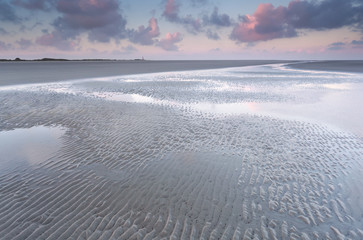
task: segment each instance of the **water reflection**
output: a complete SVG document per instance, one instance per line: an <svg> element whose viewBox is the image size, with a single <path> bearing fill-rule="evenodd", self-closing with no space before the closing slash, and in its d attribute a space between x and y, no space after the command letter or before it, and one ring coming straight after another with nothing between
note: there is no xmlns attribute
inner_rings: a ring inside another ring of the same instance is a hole
<svg viewBox="0 0 363 240"><path fill-rule="evenodd" d="M156 103L159 101L151 97L145 96L138 94L127 94L116 92L97 92L99 93L94 93L91 95L98 97L113 101L117 101L133 103Z"/></svg>
<svg viewBox="0 0 363 240"><path fill-rule="evenodd" d="M0 132L0 173L8 171L18 167L26 167L36 165L47 160L53 156L55 152L61 147L61 141L60 137L64 134L65 130L57 127L52 127L39 126L25 129L17 129L9 131L4 131Z"/></svg>

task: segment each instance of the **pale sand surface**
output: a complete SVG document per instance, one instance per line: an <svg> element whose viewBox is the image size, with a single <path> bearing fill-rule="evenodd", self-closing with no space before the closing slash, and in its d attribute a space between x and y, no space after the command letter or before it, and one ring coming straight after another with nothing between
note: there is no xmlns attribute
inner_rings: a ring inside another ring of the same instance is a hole
<svg viewBox="0 0 363 240"><path fill-rule="evenodd" d="M0 235L5 239L264 239L363 239L363 141L356 130L362 127L360 120L357 128L344 128L350 120L329 121L331 115L325 112L353 114L341 105L324 109L342 96L349 105L362 98L359 94L350 100L346 96L362 85L362 74L300 72L277 65L214 70L133 75L114 78L9 87L0 87L0 134L19 134L29 137L29 145L42 139L53 142L48 135L54 132L53 136L61 142L48 159L33 163L25 157L28 147L22 146L25 162L17 161L17 167L0 172ZM35 137L28 132L44 131L42 137ZM292 112L292 106L298 106L299 114ZM14 150L20 151L17 145Z"/></svg>
<svg viewBox="0 0 363 240"><path fill-rule="evenodd" d="M52 61L46 62L42 61L8 62L0 62L0 86L8 85L34 83L41 83L77 79L113 76L133 74L173 71L178 71L235 67L276 63L286 63L290 61L258 60L236 60L224 61L213 60L209 61Z"/></svg>
<svg viewBox="0 0 363 240"><path fill-rule="evenodd" d="M298 69L307 70L329 71L348 72L350 72L363 73L363 60L341 60L339 61L317 61L301 63L293 64L289 65L290 67Z"/></svg>

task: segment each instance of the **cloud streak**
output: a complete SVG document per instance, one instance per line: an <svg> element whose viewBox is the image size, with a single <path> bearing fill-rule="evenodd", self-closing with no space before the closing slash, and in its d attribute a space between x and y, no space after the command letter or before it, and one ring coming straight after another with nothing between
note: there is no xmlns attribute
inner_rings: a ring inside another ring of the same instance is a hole
<svg viewBox="0 0 363 240"><path fill-rule="evenodd" d="M353 40L351 43L351 44L353 47L354 48L361 49L362 48L363 50L363 40Z"/></svg>
<svg viewBox="0 0 363 240"><path fill-rule="evenodd" d="M331 44L330 44L327 49L330 50L335 50L333 51L337 50L340 50L344 48L346 44L342 42L335 42Z"/></svg>
<svg viewBox="0 0 363 240"><path fill-rule="evenodd" d="M0 52L9 50L13 49L13 48L12 44L3 42L4 41L0 41Z"/></svg>
<svg viewBox="0 0 363 240"><path fill-rule="evenodd" d="M27 49L34 44L33 43L32 41L27 39L22 38L19 40L15 42L19 45L20 49Z"/></svg>
<svg viewBox="0 0 363 240"><path fill-rule="evenodd" d="M50 5L54 4L55 0L13 0L10 2L14 5L30 10L41 10L46 11L50 9Z"/></svg>
<svg viewBox="0 0 363 240"><path fill-rule="evenodd" d="M354 45L362 45L363 47L363 40L353 40L352 43Z"/></svg>

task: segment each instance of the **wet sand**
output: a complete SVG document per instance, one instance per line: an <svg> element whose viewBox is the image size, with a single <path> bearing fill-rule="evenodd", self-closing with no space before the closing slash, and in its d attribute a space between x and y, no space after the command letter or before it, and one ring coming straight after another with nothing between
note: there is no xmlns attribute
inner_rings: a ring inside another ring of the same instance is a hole
<svg viewBox="0 0 363 240"><path fill-rule="evenodd" d="M326 124L297 118L290 111L289 118L279 115L272 116L258 109L259 104L269 103L288 104L302 107L321 106L322 99L335 94L349 94L356 85L361 86L362 75L356 74L303 72L286 70L279 65L213 70L132 75L114 78L7 87L0 88L0 134L19 130L24 137L27 130L47 129L44 134L55 131L61 143L48 159L37 163L32 162L0 174L0 236L5 239L262 239L363 239L363 178L363 140L354 132L344 131ZM233 108L220 111L219 104L232 104ZM247 105L249 109L239 112L239 107ZM318 108L322 112L332 109ZM29 145L35 139L31 135ZM307 118L315 117L307 114Z"/></svg>
<svg viewBox="0 0 363 240"><path fill-rule="evenodd" d="M269 64L276 63L287 63L292 61L256 60L244 60L216 61L212 60L210 61L52 61L46 62L42 61L10 62L0 62L0 86L21 84L54 82L68 80L83 79L101 77L118 76L122 75L148 73L160 72L193 70L222 68Z"/></svg>
<svg viewBox="0 0 363 240"><path fill-rule="evenodd" d="M350 60L352 61L345 60L341 60L339 61L317 61L301 63L297 63L289 64L290 67L298 69L307 70L327 71L344 72L362 73L363 71L363 61L361 60Z"/></svg>

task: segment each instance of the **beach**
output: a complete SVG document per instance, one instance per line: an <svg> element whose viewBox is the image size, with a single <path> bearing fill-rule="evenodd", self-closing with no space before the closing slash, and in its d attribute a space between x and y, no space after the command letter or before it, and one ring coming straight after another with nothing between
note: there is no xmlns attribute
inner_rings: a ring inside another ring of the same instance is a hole
<svg viewBox="0 0 363 240"><path fill-rule="evenodd" d="M178 62L128 62L125 68L121 68L119 62L73 63L74 70L68 63L0 63L0 70L4 72L0 77L0 143L6 143L0 150L7 153L0 156L0 234L5 239L275 239L363 239L363 202L363 124L362 105L363 75L348 62L337 64L309 63L294 64L282 61Z"/></svg>

